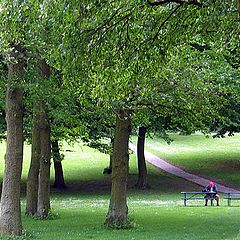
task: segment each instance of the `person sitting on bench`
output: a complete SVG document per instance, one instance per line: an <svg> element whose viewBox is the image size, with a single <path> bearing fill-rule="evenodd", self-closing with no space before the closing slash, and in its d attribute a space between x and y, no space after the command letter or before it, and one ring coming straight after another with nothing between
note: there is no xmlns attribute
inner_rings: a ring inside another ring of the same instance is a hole
<svg viewBox="0 0 240 240"><path fill-rule="evenodd" d="M206 194L204 198L205 198L205 206L207 206L208 200L211 199L211 202L214 198L216 200L217 204L218 207L219 205L219 195L216 193L218 193L217 188L213 181L210 181L208 185L204 188L206 189L203 189L203 192L207 193ZM210 193L213 192L215 193Z"/></svg>

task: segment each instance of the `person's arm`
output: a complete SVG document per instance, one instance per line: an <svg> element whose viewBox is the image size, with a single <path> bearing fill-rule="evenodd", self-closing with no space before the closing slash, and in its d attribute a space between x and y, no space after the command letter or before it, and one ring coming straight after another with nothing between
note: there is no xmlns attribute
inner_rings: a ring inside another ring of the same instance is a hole
<svg viewBox="0 0 240 240"><path fill-rule="evenodd" d="M208 191L207 188L209 186L207 186L201 191L203 192L207 192Z"/></svg>

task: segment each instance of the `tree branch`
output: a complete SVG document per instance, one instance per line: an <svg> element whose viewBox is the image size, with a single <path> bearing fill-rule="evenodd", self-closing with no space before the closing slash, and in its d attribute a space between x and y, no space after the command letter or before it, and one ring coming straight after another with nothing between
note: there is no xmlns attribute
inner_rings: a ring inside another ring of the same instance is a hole
<svg viewBox="0 0 240 240"><path fill-rule="evenodd" d="M165 24L172 16L176 11L177 13L177 11L181 6L183 4L181 4L175 8L169 15L160 25L157 32L156 33L152 40L155 41L157 38L161 30Z"/></svg>
<svg viewBox="0 0 240 240"><path fill-rule="evenodd" d="M200 7L201 7L204 5L196 0L147 0L147 3L151 6L157 6L162 5L168 3L174 3L183 4L194 5Z"/></svg>
<svg viewBox="0 0 240 240"><path fill-rule="evenodd" d="M208 45L201 45L197 43L190 43L191 46L201 52L205 51L206 50L211 50L211 47Z"/></svg>
<svg viewBox="0 0 240 240"><path fill-rule="evenodd" d="M157 32L153 35L155 36L150 36L149 38L145 39L138 44L133 50L131 54L132 57L134 53L140 48L144 45L145 45L149 42L153 43L157 38L161 30L168 21L177 11L182 5L181 3L179 6L176 6L166 19L162 22L158 28Z"/></svg>

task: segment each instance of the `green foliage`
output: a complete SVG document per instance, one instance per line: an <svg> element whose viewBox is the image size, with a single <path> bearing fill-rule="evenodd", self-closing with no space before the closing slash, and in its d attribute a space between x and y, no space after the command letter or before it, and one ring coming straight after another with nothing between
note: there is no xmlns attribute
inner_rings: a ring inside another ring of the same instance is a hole
<svg viewBox="0 0 240 240"><path fill-rule="evenodd" d="M102 2L97 1L67 1L58 0L54 1L37 1L31 2L15 1L10 3L4 0L1 13L3 30L2 38L7 44L16 43L25 45L30 53L36 53L46 58L48 63L55 69L50 80L39 82L35 76L34 70L28 65L28 83L26 87L34 103L36 96L43 96L48 105L52 121L53 135L57 138L70 139L74 140L80 136L90 144L103 150L104 146L100 139L113 135L109 125L113 127L112 112L115 108L129 108L137 111L141 109L142 113L136 113L136 126L140 124L147 125L159 130L166 137L165 130L182 130L188 132L200 129L206 131L206 127L216 116L222 102L223 82L219 88L219 78L223 77L217 72L218 64L211 64L212 58L216 58L224 63L220 56L227 50L231 52L238 48L239 27L236 23L238 19L235 2L231 0L226 4L218 4L218 2L206 1L203 8L194 5L171 3L153 7L141 1ZM190 44L206 46L212 51L212 56L189 49ZM27 116L31 114L31 100L26 97L28 108ZM28 133L31 126L29 119L25 119ZM97 117L90 113L96 110ZM222 66L222 71L226 73L226 68ZM233 60L228 57L228 61L232 64ZM223 83L229 75L225 74ZM87 119L92 118L91 125Z"/></svg>
<svg viewBox="0 0 240 240"><path fill-rule="evenodd" d="M203 115L213 118L208 107L215 102L210 94L202 94L212 87L206 84L212 76L206 73L206 66L205 62L197 60L200 54L186 49L189 44L194 43L207 46L217 55L227 50L231 52L238 48L239 33L238 14L235 1L232 0L225 4L209 1L205 1L202 8L194 5L171 3L153 7L140 0L136 1L107 2L93 1L68 1L56 0L54 1L33 1L2 1L1 13L2 35L2 46L9 47L12 43L25 45L29 53L37 53L46 58L49 64L60 72L60 86L52 81L41 82L41 88L32 71L28 69L31 80L31 88L38 90L40 96L45 95L57 127L55 129L56 135L64 135L70 138L73 135L92 135L86 131L84 120L79 125L79 118L76 113L76 105L80 102L82 109L90 111L97 102L105 112L118 107L136 109L151 106L158 118L169 119L173 129L187 128L189 132L197 128L203 128ZM70 129L70 133L66 133L66 127ZM195 66L189 62L196 61ZM104 131L98 130L101 136ZM205 65L200 67L196 65Z"/></svg>
<svg viewBox="0 0 240 240"><path fill-rule="evenodd" d="M78 8L75 1L62 3L60 0L56 6L57 17L61 19L57 27L61 29L64 37L55 36L54 41L59 47L52 50L49 54L50 61L63 72L64 79L74 88L84 104L89 97L106 111L113 110L117 108L129 108L137 111L141 109L143 113L136 114L137 123L145 125L156 125L157 120L164 126L155 126L165 135L164 130L182 130L188 133L199 129L206 131L212 120L217 117L219 108L224 100L221 95L224 90L225 75L223 83L219 87L219 78L223 77L212 70L218 68L216 62L221 60L225 64L221 56L225 48L232 48L238 37L238 26L232 27L233 23L237 21L236 6L233 0L225 5L219 5L215 2L207 1L202 9L193 5L171 3L156 7L151 7L141 1L127 1L103 3L91 1L83 4ZM202 54L189 48L192 43L206 46L213 51ZM149 115L154 116L155 120L150 120ZM227 40L230 31L232 38ZM212 64L214 58L219 59ZM53 33L56 26L54 24Z"/></svg>
<svg viewBox="0 0 240 240"><path fill-rule="evenodd" d="M6 127L5 114L5 95L6 89L7 71L7 66L5 61L3 57L0 57L0 94L1 92L0 97L0 139L5 138Z"/></svg>
<svg viewBox="0 0 240 240"><path fill-rule="evenodd" d="M35 29L37 26L36 22L38 22L39 5L41 1L27 1L17 0L11 1L7 0L3 0L1 3L0 19L1 19L0 23L1 29L0 39L1 47L1 52L6 54L11 51L14 46L20 46L25 47L32 48L39 44L40 40L36 38L36 32L40 29Z"/></svg>

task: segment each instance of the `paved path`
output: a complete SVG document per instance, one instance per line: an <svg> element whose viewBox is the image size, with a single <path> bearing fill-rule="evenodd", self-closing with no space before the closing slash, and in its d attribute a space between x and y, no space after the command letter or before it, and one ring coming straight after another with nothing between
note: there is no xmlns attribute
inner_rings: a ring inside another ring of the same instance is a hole
<svg viewBox="0 0 240 240"><path fill-rule="evenodd" d="M192 182L204 187L207 186L210 180L205 178L203 178L193 174L191 174L183 170L178 167L172 165L153 154L147 151L145 151L145 157L146 161L158 168L166 172L185 179ZM223 185L218 183L217 184L218 190L221 192L238 192L240 191ZM130 143L129 144L129 148L136 153L136 147L134 144Z"/></svg>

